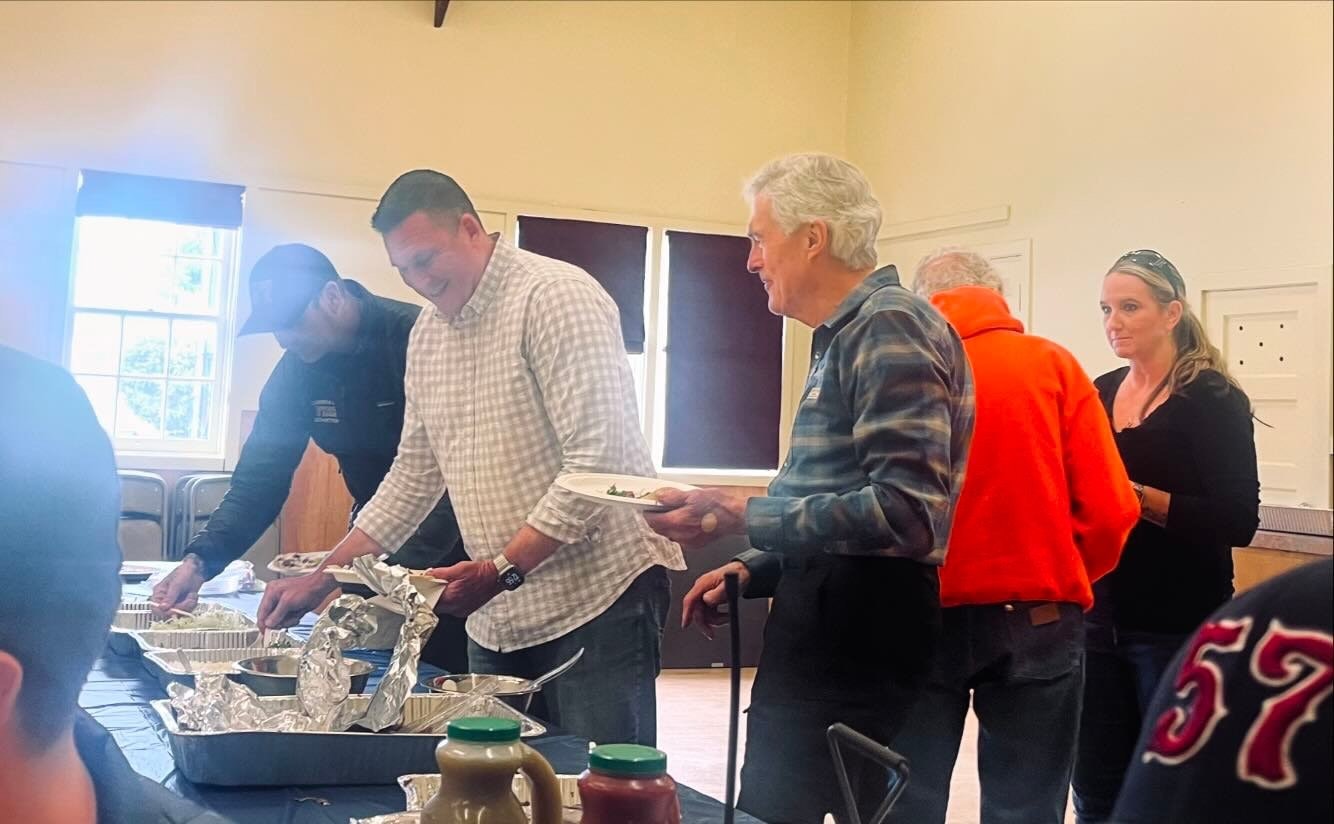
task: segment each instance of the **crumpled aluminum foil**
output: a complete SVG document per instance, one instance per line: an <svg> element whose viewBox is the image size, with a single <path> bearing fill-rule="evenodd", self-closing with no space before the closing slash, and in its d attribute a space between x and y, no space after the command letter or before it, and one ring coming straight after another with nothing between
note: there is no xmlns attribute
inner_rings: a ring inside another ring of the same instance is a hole
<svg viewBox="0 0 1334 824"><path fill-rule="evenodd" d="M302 652L296 688L299 710L276 711L265 707L252 690L221 675L198 675L194 690L177 683L169 686L171 704L182 728L212 732L253 730L276 731L341 731L355 725L377 732L399 724L405 703L415 684L422 645L439 620L410 580L408 571L376 561L372 556L361 556L349 565L378 596L369 600L347 594L335 600L316 623ZM341 651L350 648L384 648L391 637L394 641L389 665L364 713L347 698L350 688L350 675Z"/></svg>
<svg viewBox="0 0 1334 824"><path fill-rule="evenodd" d="M180 728L207 732L221 732L247 730L282 732L299 732L315 730L311 718L295 710L274 711L262 705L255 693L247 687L231 680L222 674L201 674L196 676L196 687L192 689L180 683L169 683L168 691Z"/></svg>

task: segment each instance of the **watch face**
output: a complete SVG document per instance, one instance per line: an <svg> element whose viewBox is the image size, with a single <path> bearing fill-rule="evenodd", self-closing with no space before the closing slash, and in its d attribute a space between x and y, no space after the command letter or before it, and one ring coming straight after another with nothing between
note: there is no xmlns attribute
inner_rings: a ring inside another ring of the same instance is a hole
<svg viewBox="0 0 1334 824"><path fill-rule="evenodd" d="M513 590L519 587L524 581L523 574L516 569L512 568L501 575L501 584L508 590Z"/></svg>

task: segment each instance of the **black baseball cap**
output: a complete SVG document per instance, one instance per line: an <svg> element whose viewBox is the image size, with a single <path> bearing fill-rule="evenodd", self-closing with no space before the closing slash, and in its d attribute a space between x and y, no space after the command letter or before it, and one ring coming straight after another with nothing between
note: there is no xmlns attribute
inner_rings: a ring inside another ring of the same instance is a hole
<svg viewBox="0 0 1334 824"><path fill-rule="evenodd" d="M241 329L239 335L280 331L292 327L327 283L339 279L339 275L331 262L323 253L305 244L283 244L275 247L264 254L255 264L250 273L249 286L251 313Z"/></svg>

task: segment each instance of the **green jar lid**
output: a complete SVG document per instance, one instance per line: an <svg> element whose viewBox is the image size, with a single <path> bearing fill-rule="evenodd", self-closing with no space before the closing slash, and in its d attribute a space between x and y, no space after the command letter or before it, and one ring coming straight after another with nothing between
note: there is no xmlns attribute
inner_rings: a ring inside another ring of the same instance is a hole
<svg viewBox="0 0 1334 824"><path fill-rule="evenodd" d="M518 742L520 738L520 725L516 720L488 717L467 717L448 722L447 728L447 738L458 741L493 743Z"/></svg>
<svg viewBox="0 0 1334 824"><path fill-rule="evenodd" d="M662 775L666 773L667 759L666 754L654 748L640 745L624 744L611 744L596 747L589 756L589 766L591 770L614 776L638 777Z"/></svg>

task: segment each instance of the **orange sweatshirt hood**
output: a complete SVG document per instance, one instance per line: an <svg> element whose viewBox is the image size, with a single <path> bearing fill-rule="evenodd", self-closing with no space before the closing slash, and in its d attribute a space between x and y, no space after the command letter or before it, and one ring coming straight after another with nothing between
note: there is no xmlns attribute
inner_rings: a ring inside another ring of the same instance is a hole
<svg viewBox="0 0 1334 824"><path fill-rule="evenodd" d="M1012 315L1007 303L1002 295L991 289L977 286L962 286L936 293L929 300L936 307L965 339L984 332L998 330L1024 332L1024 324Z"/></svg>

